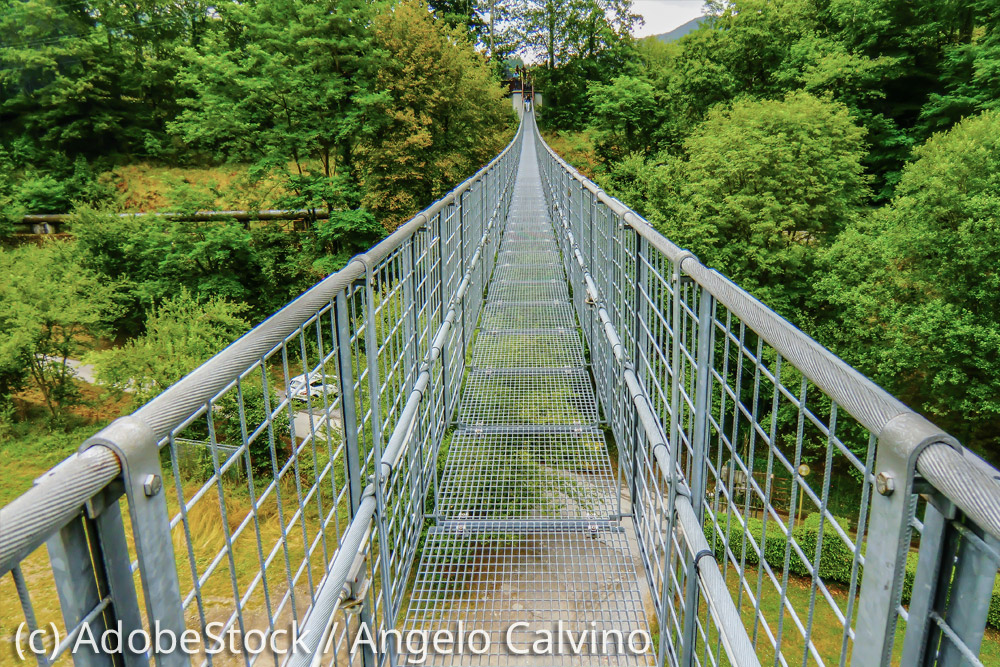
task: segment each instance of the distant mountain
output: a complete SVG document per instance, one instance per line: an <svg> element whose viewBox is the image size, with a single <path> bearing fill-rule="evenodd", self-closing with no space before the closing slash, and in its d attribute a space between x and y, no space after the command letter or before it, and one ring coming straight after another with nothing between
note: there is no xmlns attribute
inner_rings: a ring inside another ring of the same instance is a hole
<svg viewBox="0 0 1000 667"><path fill-rule="evenodd" d="M698 28L701 23L708 17L700 16L668 32L653 36L661 41L668 42L675 41Z"/></svg>

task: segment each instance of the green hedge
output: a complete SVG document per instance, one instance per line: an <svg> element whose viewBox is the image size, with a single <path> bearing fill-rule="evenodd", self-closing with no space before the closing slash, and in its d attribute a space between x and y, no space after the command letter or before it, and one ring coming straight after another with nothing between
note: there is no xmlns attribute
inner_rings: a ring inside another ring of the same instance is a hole
<svg viewBox="0 0 1000 667"><path fill-rule="evenodd" d="M829 525L825 525L819 568L820 577L827 583L832 582L849 585L854 554ZM752 536L763 553L765 562L776 570L783 571L786 545L784 532L775 520L769 519L767 523L767 533L761 546L763 527L761 519L747 518L746 522L748 534ZM793 529L793 536L801 549L810 561L814 558L821 514L813 513ZM910 552L907 557L903 583L902 600L906 605L910 600L918 557L917 552ZM990 627L1000 629L1000 579L994 585L987 621ZM716 559L720 561L725 557L722 540L713 538L718 536L710 516L706 516L704 531L710 545L714 544ZM741 555L742 536L740 527L733 517L728 543L738 560ZM789 572L796 576L811 577L811 573L793 548L790 553ZM745 560L748 565L759 565L759 556L747 540ZM837 521L847 534L849 525L846 519L836 518ZM720 529L725 529L726 516L719 515Z"/></svg>

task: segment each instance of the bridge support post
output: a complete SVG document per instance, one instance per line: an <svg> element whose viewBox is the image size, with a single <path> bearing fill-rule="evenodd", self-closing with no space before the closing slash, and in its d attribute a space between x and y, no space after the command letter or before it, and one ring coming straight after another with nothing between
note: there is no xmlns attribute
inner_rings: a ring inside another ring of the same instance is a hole
<svg viewBox="0 0 1000 667"><path fill-rule="evenodd" d="M464 276L467 270L466 264L464 228L465 224L465 192L461 192L456 201L457 210L456 214L457 218L457 229L459 265L459 276ZM459 308L460 322L461 330L460 334L461 346L461 354L463 362L463 372L465 355L468 349L467 334L467 316L468 296L458 304Z"/></svg>
<svg viewBox="0 0 1000 667"><path fill-rule="evenodd" d="M126 539L118 499L122 492L121 485L113 485L87 504L85 514L67 525L46 542L63 617L69 630L84 621L89 613L101 604L106 595L110 600L104 610L91 620L88 630L98 642L106 629L115 628L121 621L123 638L143 627L136 593L132 579ZM111 666L124 663L125 667L143 667L149 664L146 655L130 650L128 642L122 642L122 658L116 661L114 655L98 651L91 652L85 645L73 655L74 664L80 667L96 667Z"/></svg>
<svg viewBox="0 0 1000 667"><path fill-rule="evenodd" d="M648 277L644 262L642 260L644 239L633 229L635 245L635 262L633 306L633 329L630 335L626 335L625 344L632 343L630 353L634 365L638 366L641 359L638 348L639 337L635 334L642 329L646 314L641 294ZM640 426L637 419L633 418L633 425L630 480L630 495L632 506L632 511L638 521L637 504L636 500L637 494L639 469L638 454L640 439ZM637 373L642 373L640 368Z"/></svg>
<svg viewBox="0 0 1000 667"><path fill-rule="evenodd" d="M953 640L941 641L942 631L934 620L933 615L944 618L952 630L973 654L978 654L985 630L997 564L990 552L999 553L997 541L977 528L957 523L961 518L958 509L940 494L933 494L928 499L922 524L918 565L913 584L906 631L900 664L918 666L958 666L968 664Z"/></svg>
<svg viewBox="0 0 1000 667"><path fill-rule="evenodd" d="M152 431L141 421L133 417L125 417L117 420L82 445L81 451L92 447L106 447L115 452L122 465L121 477L128 502L136 556L139 564L148 622L158 621L160 629L179 638L186 629L165 493L157 440ZM122 595L120 608L126 617L132 614L132 593L127 591L126 579L131 581L131 569L126 565L127 578L119 578L119 572L108 582L113 604L116 593ZM188 665L189 657L176 645L173 650L153 653L158 667L180 667ZM123 540L115 531L118 522L111 514L99 527L109 529L104 536L108 541L100 546L121 549ZM113 566L119 571L121 563L116 559Z"/></svg>
<svg viewBox="0 0 1000 667"><path fill-rule="evenodd" d="M693 424L690 485L692 507L700 525L704 522L704 503L706 488L706 466L709 449L709 415L711 411L711 371L714 340L712 323L714 304L713 296L705 289L701 287L699 296L698 327L696 362L695 410ZM696 555L688 559L685 598L685 609L682 665L695 665L696 624L699 596Z"/></svg>
<svg viewBox="0 0 1000 667"><path fill-rule="evenodd" d="M342 424L350 503L351 519L355 517L359 509L364 488L366 484L362 474L362 464L358 436L356 395L354 389L354 374L349 310L345 288L336 294L334 306L335 331L338 356L338 379L342 404ZM369 629L373 629L370 596L365 595L358 620ZM364 667L376 667L376 657L370 647L365 643L362 649L362 658Z"/></svg>
<svg viewBox="0 0 1000 667"><path fill-rule="evenodd" d="M914 486L917 459L924 449L933 444L958 445L954 440L940 432L931 424L914 413L903 413L889 421L878 435L875 492L871 494L871 517L868 527L868 535L879 535L879 539L868 540L858 606L858 611L851 663L852 667L889 663L892 654L907 553L911 543L911 521L916 505Z"/></svg>
<svg viewBox="0 0 1000 667"><path fill-rule="evenodd" d="M381 397L382 387L379 379L377 319L382 314L376 312L372 267L366 261L365 266L365 290L366 312L365 341L369 386L369 399L371 410L371 428L374 453L373 461L375 466L373 477L376 501L376 510L374 514L380 552L380 574L382 583L383 617L387 630L395 627L396 611L393 607L392 580L389 564L391 542L385 518L385 500L383 490L381 461L383 452L382 425L383 418ZM387 660L389 665L396 665L396 656L392 641L387 643Z"/></svg>

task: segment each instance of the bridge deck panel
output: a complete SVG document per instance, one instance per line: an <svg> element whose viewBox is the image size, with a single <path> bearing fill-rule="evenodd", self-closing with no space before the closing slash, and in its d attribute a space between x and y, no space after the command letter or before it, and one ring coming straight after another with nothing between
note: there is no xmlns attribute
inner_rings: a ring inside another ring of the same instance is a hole
<svg viewBox="0 0 1000 667"><path fill-rule="evenodd" d="M485 331L504 330L514 330L575 329L576 325L575 318L570 304L561 302L550 301L544 302L489 303L484 308L480 327Z"/></svg>
<svg viewBox="0 0 1000 667"><path fill-rule="evenodd" d="M631 631L648 631L641 594L637 587L626 535L617 531L575 531L527 530L519 532L471 532L440 526L429 531L405 621L406 629L433 632L444 627L456 632L460 620L467 633L473 629L484 629L490 637L489 648L480 656L467 651L461 655L430 655L424 665L439 667L463 665L517 665L545 667L653 664L649 656L635 655L624 645L619 653L615 636L608 634L607 653L601 650L605 631L621 632L626 641ZM564 642L564 654L516 655L515 651L530 651L545 630L555 635L560 626L578 642L582 631L597 631L597 651L593 653L588 641L578 655Z"/></svg>

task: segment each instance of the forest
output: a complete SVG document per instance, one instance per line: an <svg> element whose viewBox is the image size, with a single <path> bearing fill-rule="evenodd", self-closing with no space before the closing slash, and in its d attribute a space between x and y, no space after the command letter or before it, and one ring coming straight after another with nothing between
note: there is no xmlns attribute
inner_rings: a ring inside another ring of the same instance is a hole
<svg viewBox="0 0 1000 667"><path fill-rule="evenodd" d="M419 2L269 0L252 4L146 1L135 3L2 0L0 8L0 340L0 437L37 451L58 451L96 421L107 421L159 392L324 276L331 273L490 160L511 138L517 121L495 69L477 49L468 27L438 18ZM256 210L266 208L322 210L330 214L295 227L224 219L207 222L117 216L119 212L166 211L181 213L220 208ZM12 234L14 224L26 213L72 213L69 231L56 241ZM81 382L73 368L79 362L94 365L97 386Z"/></svg>
<svg viewBox="0 0 1000 667"><path fill-rule="evenodd" d="M727 275L869 376L994 462L1000 459L1000 43L1000 0L734 0L709 2L701 28L674 42L632 36L641 21L629 0L434 0L259 0L253 3L146 0L0 0L0 426L0 439L53 452L52 464L72 441L153 395L475 171L506 145L517 123L500 81L518 68L544 96L538 120L556 149L676 242ZM293 230L274 224L117 217L122 212L158 210L184 213L213 208L302 208L330 212ZM27 213L73 213L69 233L56 242L18 239L12 225ZM79 382L68 360L93 364L98 385Z"/></svg>

